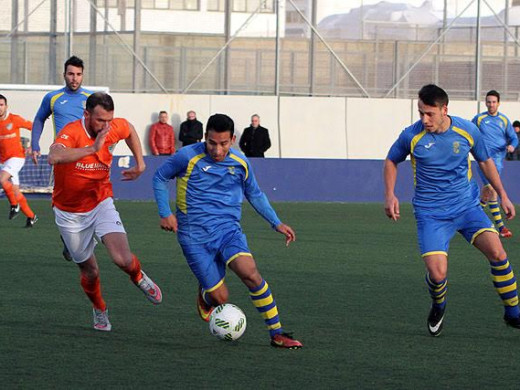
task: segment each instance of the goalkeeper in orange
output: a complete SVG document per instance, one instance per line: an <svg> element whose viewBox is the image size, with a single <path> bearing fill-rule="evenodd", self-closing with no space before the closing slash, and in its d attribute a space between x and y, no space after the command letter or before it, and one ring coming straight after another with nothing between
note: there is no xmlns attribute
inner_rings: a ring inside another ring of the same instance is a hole
<svg viewBox="0 0 520 390"><path fill-rule="evenodd" d="M20 136L20 128L32 130L32 122L26 120L20 116L9 113L6 97L0 94L0 164L2 164L0 172L0 183L11 205L9 215L9 219L13 219L19 214L20 210L25 214L27 218L25 227L30 228L34 225L38 218L31 209L25 197L19 190L19 173L25 163L25 152L22 146Z"/></svg>

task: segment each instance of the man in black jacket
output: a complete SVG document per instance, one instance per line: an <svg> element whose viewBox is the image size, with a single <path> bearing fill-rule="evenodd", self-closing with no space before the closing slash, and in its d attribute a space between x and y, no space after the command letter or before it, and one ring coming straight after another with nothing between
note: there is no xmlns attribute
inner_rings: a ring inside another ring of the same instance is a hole
<svg viewBox="0 0 520 390"><path fill-rule="evenodd" d="M195 111L191 110L187 112L187 120L181 123L179 135L179 139L183 144L185 146L200 142L203 136L203 126L201 122L196 119L196 115Z"/></svg>
<svg viewBox="0 0 520 390"><path fill-rule="evenodd" d="M264 153L271 147L271 143L268 130L260 125L260 117L255 113L251 118L251 127L245 128L240 140L239 145L241 149L247 157L264 157Z"/></svg>

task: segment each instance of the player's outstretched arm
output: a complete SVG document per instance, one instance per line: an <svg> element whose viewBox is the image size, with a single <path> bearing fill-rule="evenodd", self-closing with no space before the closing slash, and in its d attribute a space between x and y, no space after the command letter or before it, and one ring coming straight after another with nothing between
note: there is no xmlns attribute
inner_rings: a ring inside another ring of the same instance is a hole
<svg viewBox="0 0 520 390"><path fill-rule="evenodd" d="M136 161L136 165L127 170L122 171L123 179L122 177L122 181L135 180L145 171L146 167L143 156L142 149L139 137L133 125L129 123L130 131L130 136L124 140L130 149Z"/></svg>
<svg viewBox="0 0 520 390"><path fill-rule="evenodd" d="M501 200L501 204L504 211L508 220L513 219L516 213L514 206L509 199L507 194L503 186L499 175L494 162L491 158L478 163L480 168L489 182L493 188L497 193Z"/></svg>
<svg viewBox="0 0 520 390"><path fill-rule="evenodd" d="M385 213L391 220L397 221L400 217L399 203L398 199L395 195L394 190L397 177L397 164L390 160L386 158L384 165L384 173L385 199Z"/></svg>
<svg viewBox="0 0 520 390"><path fill-rule="evenodd" d="M294 230L289 226L285 224L281 223L275 227L276 231L284 235L286 239L286 246L289 246L290 243L296 241L296 236Z"/></svg>

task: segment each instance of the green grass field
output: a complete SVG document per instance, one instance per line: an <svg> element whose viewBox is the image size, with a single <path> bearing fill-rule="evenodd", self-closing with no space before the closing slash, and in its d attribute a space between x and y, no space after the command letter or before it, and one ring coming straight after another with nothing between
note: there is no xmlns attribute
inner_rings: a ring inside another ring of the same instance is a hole
<svg viewBox="0 0 520 390"><path fill-rule="evenodd" d="M247 290L234 275L229 275L230 301L244 309L248 319L248 330L238 343L222 342L210 335L206 324L198 318L195 307L196 281L186 265L174 235L159 230L155 203L117 202L134 252L140 257L145 271L163 288L163 305L154 308L115 265L110 262L102 245L97 248L104 296L109 306L113 329L109 334L92 330L91 306L80 288L77 266L62 260L60 239L48 200L31 200L40 220L33 230L22 229L24 217L9 222L4 216L0 221L1 250L0 255L0 385L2 389L113 389L152 388L156 389L235 388L405 389L518 388L518 366L520 359L520 332L503 325L501 304L492 286L487 261L458 236L453 240L450 251L449 300L444 332L440 338L430 338L425 325L430 303L424 282L424 269L417 250L414 219L409 205L403 205L402 220L395 224L387 220L380 204L340 204L282 203L275 206L281 218L297 231L297 242L286 249L282 236L277 234L249 207L245 207L243 226L262 274L270 284L278 304L282 321L306 346L300 350L280 350L272 348L260 317L249 300ZM517 235L505 243L513 267L520 273L520 222L512 221L509 226ZM1 203L7 217L8 206L4 198Z"/></svg>

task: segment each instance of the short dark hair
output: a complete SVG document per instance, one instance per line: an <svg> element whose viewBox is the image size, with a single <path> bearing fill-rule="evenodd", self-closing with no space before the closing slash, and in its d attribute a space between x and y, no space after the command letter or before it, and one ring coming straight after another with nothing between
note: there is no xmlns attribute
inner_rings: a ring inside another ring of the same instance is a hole
<svg viewBox="0 0 520 390"><path fill-rule="evenodd" d="M7 105L7 99L4 95L0 94L0 100L4 100L6 105Z"/></svg>
<svg viewBox="0 0 520 390"><path fill-rule="evenodd" d="M232 137L234 133L234 121L228 116L224 114L213 114L208 120L206 127L206 133L212 130L219 133L230 131Z"/></svg>
<svg viewBox="0 0 520 390"><path fill-rule="evenodd" d="M163 110L159 112L159 115L163 114L167 114L167 112Z"/></svg>
<svg viewBox="0 0 520 390"><path fill-rule="evenodd" d="M445 105L448 106L449 100L447 93L441 88L433 84L429 84L422 87L418 94L419 99L426 105L431 106L436 106L441 107Z"/></svg>
<svg viewBox="0 0 520 390"><path fill-rule="evenodd" d="M72 56L65 62L64 67L64 72L68 71L67 70L67 67L70 65L81 68L83 71L84 67L84 63L83 60L76 56Z"/></svg>
<svg viewBox="0 0 520 390"><path fill-rule="evenodd" d="M107 111L114 111L114 103L112 97L106 93L102 92L97 92L92 94L87 98L86 105L86 110L91 113L92 113L95 107L99 105Z"/></svg>
<svg viewBox="0 0 520 390"><path fill-rule="evenodd" d="M498 102L500 102L500 95L498 91L494 90L490 90L488 93L487 91L486 98L489 96L494 96L496 97Z"/></svg>
<svg viewBox="0 0 520 390"><path fill-rule="evenodd" d="M515 120L512 125L514 127L520 127L520 121L516 120Z"/></svg>

